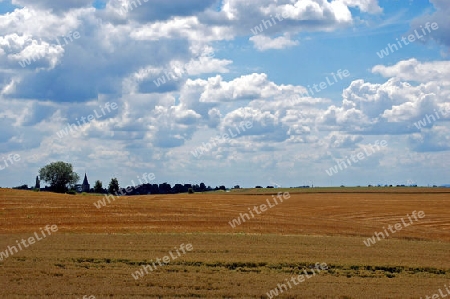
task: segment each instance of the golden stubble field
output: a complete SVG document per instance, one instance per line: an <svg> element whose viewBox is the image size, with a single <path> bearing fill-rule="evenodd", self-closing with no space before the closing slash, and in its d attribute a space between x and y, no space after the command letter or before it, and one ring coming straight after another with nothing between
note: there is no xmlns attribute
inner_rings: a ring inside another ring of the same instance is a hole
<svg viewBox="0 0 450 299"><path fill-rule="evenodd" d="M92 204L103 197L98 196L68 195L0 189L0 251L4 251L18 240L29 238L47 225L58 225L57 232L12 255L0 262L0 298L79 298L93 296L97 298L268 298L267 292L306 270L311 277L281 293L275 298L417 298L431 296L450 284L450 193L448 189L384 188L380 189L353 189L309 190L291 194L290 198L234 228L229 225L230 221L254 206L264 204L271 195L255 193L259 191L200 194L157 195L121 197L99 210ZM394 225L413 211L424 211L425 217L369 247L362 242L390 224ZM131 274L165 256L182 244L191 244L194 249L136 280ZM327 264L329 268L312 277L311 268L317 262Z"/></svg>

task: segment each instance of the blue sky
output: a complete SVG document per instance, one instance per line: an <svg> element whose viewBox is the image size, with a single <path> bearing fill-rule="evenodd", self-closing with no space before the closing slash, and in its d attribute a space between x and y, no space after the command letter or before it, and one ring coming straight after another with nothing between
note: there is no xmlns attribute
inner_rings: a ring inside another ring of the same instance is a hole
<svg viewBox="0 0 450 299"><path fill-rule="evenodd" d="M81 176L86 172L92 184L99 178L106 186L113 176L125 187L145 173L155 173L154 183L203 182L207 185L245 186L266 185L296 186L310 184L317 186L337 185L400 184L439 185L448 183L450 132L450 47L450 2L443 0L378 1L374 0L221 0L154 0L135 2L123 0L75 0L58 2L46 0L2 0L0 4L0 123L0 186L32 185L40 167L55 161L70 162ZM427 32L420 38L395 50L392 45L416 32ZM254 34L255 28L278 14L284 17ZM387 147L373 147L377 141L386 141Z"/></svg>

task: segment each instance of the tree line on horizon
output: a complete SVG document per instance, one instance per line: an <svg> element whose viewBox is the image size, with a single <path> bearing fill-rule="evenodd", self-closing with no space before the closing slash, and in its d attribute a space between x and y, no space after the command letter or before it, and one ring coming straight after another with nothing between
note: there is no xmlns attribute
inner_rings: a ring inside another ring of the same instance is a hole
<svg viewBox="0 0 450 299"><path fill-rule="evenodd" d="M202 183L198 184L176 184L172 187L170 183L153 184L147 183L134 186L120 187L119 183L117 178L111 178L108 187L104 189L103 184L100 180L96 180L93 188L85 191L87 193L94 193L124 195L159 194L170 194L183 193L202 192L222 190L225 191L227 188L223 185L213 188ZM36 183L33 189L26 184L12 188L14 189L42 191L48 191L53 192L74 194L78 193L75 187L81 177L73 170L72 164L59 161L48 164L39 170L39 176L36 177ZM41 180L50 185L41 189L40 183ZM237 184L234 188L238 189L240 188Z"/></svg>

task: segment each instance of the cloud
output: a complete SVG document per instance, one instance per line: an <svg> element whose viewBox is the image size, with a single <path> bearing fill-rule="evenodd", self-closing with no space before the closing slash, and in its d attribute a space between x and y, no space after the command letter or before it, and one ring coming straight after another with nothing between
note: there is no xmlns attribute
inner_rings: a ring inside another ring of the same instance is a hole
<svg viewBox="0 0 450 299"><path fill-rule="evenodd" d="M414 58L408 59L410 60L401 61L396 64L392 66L377 65L372 68L372 73L377 73L385 77L394 77L402 80L420 82L427 82L440 80L444 80L448 81L447 78L449 78L450 72L450 61L441 61L425 62L423 63Z"/></svg>
<svg viewBox="0 0 450 299"><path fill-rule="evenodd" d="M124 17L117 12L127 1L108 1L104 9L98 10L92 7L92 1L71 1L63 2L19 0L13 3L22 7L0 17L0 61L15 73L6 79L4 94L11 98L21 98L67 102L87 102L103 94L114 94L119 97L123 92L152 93L162 93L180 90L184 82L172 81L161 87L154 86L153 81L162 75L155 70L164 72L185 66L186 79L204 74L228 73L232 60L213 58L197 58L201 50L212 46L212 42L227 40L250 35L250 28L273 15L284 12L287 18L278 25L270 28L263 35L250 37L256 48L262 51L270 49L283 49L299 44L293 37L301 31L330 31L351 25L352 17L348 8L356 4L335 1L331 3L322 0L292 1L284 0L275 4L271 1L251 2L240 0L224 1L218 10L216 1L196 1L189 3L177 0L177 5L159 1L143 2ZM80 38L62 46L56 43L56 38L67 36L72 32L79 32ZM147 77L136 81L131 75L147 70ZM20 64L25 58L33 62L22 69ZM362 10L372 12L369 4L358 6Z"/></svg>
<svg viewBox="0 0 450 299"><path fill-rule="evenodd" d="M423 41L433 40L442 45L450 46L450 35L447 33L450 32L450 20L448 17L450 14L450 2L443 0L430 0L436 10L430 14L426 14L415 19L411 23L411 30L417 29L419 28L428 22L432 23L435 22L438 24L439 28L431 33L424 36Z"/></svg>
<svg viewBox="0 0 450 299"><path fill-rule="evenodd" d="M388 134L412 134L418 130L413 124L427 115L448 107L447 99L450 95L450 83L448 71L449 67L448 62L442 61L421 62L415 59L399 61L396 65L390 66L376 65L371 72L380 74L388 79L384 84L377 84L366 82L360 79L353 81L343 92L342 106L331 105L319 116L318 125L321 130L331 130L359 134L373 134L377 135ZM443 116L434 124L429 124L432 126L449 119L449 116ZM415 81L415 85L408 83Z"/></svg>
<svg viewBox="0 0 450 299"><path fill-rule="evenodd" d="M23 7L30 7L36 9L43 10L47 10L51 11L55 13L60 13L74 9L81 8L90 7L93 1L91 0L67 0L63 1L43 0L36 1L32 0L12 0L12 4Z"/></svg>
<svg viewBox="0 0 450 299"><path fill-rule="evenodd" d="M261 96L261 91L270 87L270 85L266 74L255 74L245 75L228 82L222 80L224 79L219 75L212 77L207 80L196 80L196 83L202 85L202 92L200 95L199 102L208 103L229 101L250 100Z"/></svg>
<svg viewBox="0 0 450 299"><path fill-rule="evenodd" d="M277 37L272 39L269 37L262 35L260 35L252 36L249 40L253 42L256 49L260 50L258 51L263 51L271 49L283 49L289 47L294 46L299 44L298 41L293 41L291 40L289 35L287 34L282 35L284 36Z"/></svg>
<svg viewBox="0 0 450 299"><path fill-rule="evenodd" d="M51 160L70 158L78 167L94 168L109 178L113 172L134 178L137 165L158 170L161 180L173 180L174 176L203 179L207 176L218 180L216 169L230 169L226 174L244 173L254 166L258 175L269 172L275 177L295 176L295 185L301 176L326 175L323 170L334 163L334 158L341 158L369 143L374 138L391 138L402 147L367 163L378 166L384 163L409 163L405 157L399 162L389 158L409 147L411 153L444 152L449 146L447 125L450 115L439 119L420 130L413 124L436 110L449 107L450 87L449 62L415 58L414 52L407 59L390 63L356 70L352 82L339 88L337 84L317 97L306 96L305 76L296 76L297 68L280 56L282 74L273 70L273 61L261 61L276 51L299 45L305 33L312 40L318 32L321 38L339 32L346 34L355 28L383 18L383 10L375 0L277 0L172 1L158 0L145 2L122 15L120 10L128 1L109 0L101 9L94 8L91 1L41 1L19 0L14 2L19 8L0 16L0 89L1 119L0 150L5 153L15 151L21 153L30 173ZM191 160L190 151L213 137L231 130L244 121L252 121L252 127L229 141L219 145L200 160ZM447 46L448 2L433 0L437 11L414 21L410 27L423 25L425 21L437 21L440 29L426 37ZM59 139L56 132L99 109L105 102L117 102L119 109L83 126L78 134L65 139ZM76 31L81 37L61 47L55 40ZM171 73L178 75L159 87L154 81ZM41 57L23 69L18 62L37 55ZM221 52L224 43L239 47L239 51ZM255 36L251 30L260 25L263 30ZM261 63L243 63L250 57ZM313 60L304 59L304 71ZM343 58L342 63L355 63ZM281 22L276 15L285 16ZM263 21L272 21L265 27ZM422 159L412 155L418 162Z"/></svg>
<svg viewBox="0 0 450 299"><path fill-rule="evenodd" d="M428 152L444 152L450 150L450 131L448 127L442 126L434 126L433 128L424 131L420 133L415 133L408 137L408 142L412 149L417 152L421 153Z"/></svg>
<svg viewBox="0 0 450 299"><path fill-rule="evenodd" d="M174 17L183 17L197 15L212 7L216 2L216 0L193 0L189 1L179 0L175 0L168 2L164 0L157 0L147 1L141 0L132 2L128 0L109 0L106 5L105 10L102 14L106 17L111 19L118 18L131 22L147 23L157 21L162 21L170 19Z"/></svg>
<svg viewBox="0 0 450 299"><path fill-rule="evenodd" d="M351 7L357 7L363 12L365 12L373 14L378 14L383 12L383 9L378 5L378 1L376 0L341 0L339 1Z"/></svg>

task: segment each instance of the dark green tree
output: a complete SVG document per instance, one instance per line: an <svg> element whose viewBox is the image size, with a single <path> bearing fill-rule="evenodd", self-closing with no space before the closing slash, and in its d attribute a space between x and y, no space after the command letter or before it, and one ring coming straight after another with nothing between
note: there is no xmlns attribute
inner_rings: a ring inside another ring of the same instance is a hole
<svg viewBox="0 0 450 299"><path fill-rule="evenodd" d="M119 190L119 186L118 179L116 178L112 178L109 184L108 188L108 192L111 194L118 194Z"/></svg>
<svg viewBox="0 0 450 299"><path fill-rule="evenodd" d="M102 193L103 191L102 182L99 180L98 179L95 183L94 188L94 192L97 193Z"/></svg>
<svg viewBox="0 0 450 299"><path fill-rule="evenodd" d="M79 180L79 175L73 171L73 168L71 164L60 161L48 164L39 170L39 175L40 179L48 183L53 191L61 193L67 192L68 188L72 188Z"/></svg>

